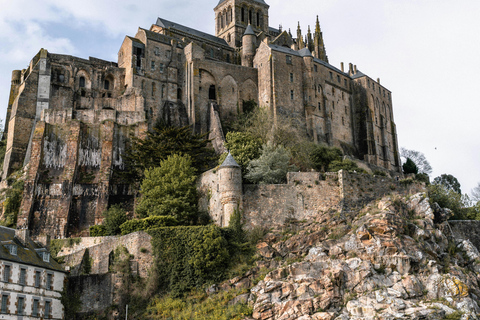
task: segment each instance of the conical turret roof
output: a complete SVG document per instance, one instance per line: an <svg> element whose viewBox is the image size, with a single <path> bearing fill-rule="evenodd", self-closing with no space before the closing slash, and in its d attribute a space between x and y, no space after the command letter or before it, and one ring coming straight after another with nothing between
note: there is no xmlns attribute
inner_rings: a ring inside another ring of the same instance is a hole
<svg viewBox="0 0 480 320"><path fill-rule="evenodd" d="M220 167L236 167L240 168L240 167L233 157L230 152L229 152L226 158L223 162Z"/></svg>
<svg viewBox="0 0 480 320"><path fill-rule="evenodd" d="M251 25L252 24L248 24L248 25L244 34L245 35L255 35L255 34Z"/></svg>

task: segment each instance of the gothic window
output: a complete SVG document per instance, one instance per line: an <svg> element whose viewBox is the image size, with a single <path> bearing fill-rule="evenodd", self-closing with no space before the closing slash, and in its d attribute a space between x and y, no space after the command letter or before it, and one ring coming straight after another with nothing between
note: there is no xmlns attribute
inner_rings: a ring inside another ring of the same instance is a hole
<svg viewBox="0 0 480 320"><path fill-rule="evenodd" d="M86 85L85 77L81 76L79 79L79 86L80 88L84 88Z"/></svg>
<svg viewBox="0 0 480 320"><path fill-rule="evenodd" d="M260 14L258 11L256 14L256 25L257 27L260 26Z"/></svg>
<svg viewBox="0 0 480 320"><path fill-rule="evenodd" d="M242 7L241 10L241 21L244 22L245 22L245 8Z"/></svg>
<svg viewBox="0 0 480 320"><path fill-rule="evenodd" d="M252 15L252 10L249 10L249 21L248 21L251 25L253 21L252 22L253 18Z"/></svg>
<svg viewBox="0 0 480 320"><path fill-rule="evenodd" d="M109 80L105 80L104 83L104 89L106 90L110 90L110 84Z"/></svg>

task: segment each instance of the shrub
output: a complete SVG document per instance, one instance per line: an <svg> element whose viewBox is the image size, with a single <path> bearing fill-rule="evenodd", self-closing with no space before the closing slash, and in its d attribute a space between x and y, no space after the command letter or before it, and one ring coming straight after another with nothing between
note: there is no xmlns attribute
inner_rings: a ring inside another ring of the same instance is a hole
<svg viewBox="0 0 480 320"><path fill-rule="evenodd" d="M345 170L349 172L365 173L364 172L366 171L360 168L359 168L357 164L353 161L349 159L344 159L346 160L340 161L336 160L331 162L329 166L329 170L333 172L336 172L340 170Z"/></svg>
<svg viewBox="0 0 480 320"><path fill-rule="evenodd" d="M94 226L90 226L89 229L90 237L94 237L107 236L106 227L103 225L92 225Z"/></svg>
<svg viewBox="0 0 480 320"><path fill-rule="evenodd" d="M102 224L105 228L105 235L110 236L117 235L121 233L120 227L123 223L127 221L127 217L126 212L121 206L117 204L118 205L114 205L104 212L105 219Z"/></svg>
<svg viewBox="0 0 480 320"><path fill-rule="evenodd" d="M333 161L341 161L343 155L341 150L337 148L325 146L326 145L318 145L313 148L310 154L310 159L314 167L318 171L322 171L324 172L332 170L329 167Z"/></svg>
<svg viewBox="0 0 480 320"><path fill-rule="evenodd" d="M170 216L153 216L148 218L140 219L135 219L127 221L120 226L121 234L124 235L135 232L140 231L146 231L162 227L175 226L179 223L174 217Z"/></svg>

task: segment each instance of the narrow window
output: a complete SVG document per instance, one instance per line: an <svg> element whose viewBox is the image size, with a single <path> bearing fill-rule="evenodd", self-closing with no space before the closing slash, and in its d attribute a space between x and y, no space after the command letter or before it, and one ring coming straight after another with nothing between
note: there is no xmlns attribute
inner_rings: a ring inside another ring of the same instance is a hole
<svg viewBox="0 0 480 320"><path fill-rule="evenodd" d="M39 313L38 315L39 300L38 299L34 299L33 301L32 314L33 317L38 317Z"/></svg>
<svg viewBox="0 0 480 320"><path fill-rule="evenodd" d="M17 311L17 315L23 315L24 313L24 299L26 298L22 297L18 297Z"/></svg>
<svg viewBox="0 0 480 320"><path fill-rule="evenodd" d="M11 267L10 265L5 265L4 268L4 272L3 281L5 282L9 282L10 277Z"/></svg>
<svg viewBox="0 0 480 320"><path fill-rule="evenodd" d="M345 106L345 114L349 113L347 111L347 106Z"/></svg>
<svg viewBox="0 0 480 320"><path fill-rule="evenodd" d="M59 74L58 77L58 81L62 83L65 81L65 76L63 74Z"/></svg>
<svg viewBox="0 0 480 320"><path fill-rule="evenodd" d="M243 7L241 10L241 21L244 22L245 22L245 10Z"/></svg>
<svg viewBox="0 0 480 320"><path fill-rule="evenodd" d="M335 108L335 103L336 102L332 101L332 105L333 111Z"/></svg>
<svg viewBox="0 0 480 320"><path fill-rule="evenodd" d="M292 89L290 92L291 100L295 99L294 98L294 92Z"/></svg>
<svg viewBox="0 0 480 320"><path fill-rule="evenodd" d="M44 318L50 318L51 306L51 302L49 301L45 301Z"/></svg>
<svg viewBox="0 0 480 320"><path fill-rule="evenodd" d="M28 271L24 268L21 268L20 271L20 277L19 282L21 285L25 285L26 283L26 271Z"/></svg>
<svg viewBox="0 0 480 320"><path fill-rule="evenodd" d="M341 80L339 75L337 75L337 79L338 83L341 83Z"/></svg>
<svg viewBox="0 0 480 320"><path fill-rule="evenodd" d="M161 98L164 99L165 95L165 85L162 85L161 94Z"/></svg>
<svg viewBox="0 0 480 320"><path fill-rule="evenodd" d="M260 26L260 15L258 11L256 14L256 25L259 26Z"/></svg>
<svg viewBox="0 0 480 320"><path fill-rule="evenodd" d="M371 80L367 79L367 85L369 89L370 87L370 81Z"/></svg>
<svg viewBox="0 0 480 320"><path fill-rule="evenodd" d="M110 84L109 80L105 80L104 83L104 88L105 90L109 90L110 86Z"/></svg>
<svg viewBox="0 0 480 320"><path fill-rule="evenodd" d="M155 96L156 86L156 85L153 81L152 83L152 87L151 96L153 97Z"/></svg>
<svg viewBox="0 0 480 320"><path fill-rule="evenodd" d="M292 57L290 55L286 55L286 63L291 65L292 63Z"/></svg>
<svg viewBox="0 0 480 320"><path fill-rule="evenodd" d="M177 90L177 98L179 101L182 97L182 91L179 87Z"/></svg>
<svg viewBox="0 0 480 320"><path fill-rule="evenodd" d="M3 296L2 294L1 307L1 313L7 313L8 299L8 295L4 294Z"/></svg>
<svg viewBox="0 0 480 320"><path fill-rule="evenodd" d="M46 285L46 289L49 290L51 290L52 275L51 273L47 273Z"/></svg>
<svg viewBox="0 0 480 320"><path fill-rule="evenodd" d="M322 103L318 102L318 110L321 111L321 104Z"/></svg>
<svg viewBox="0 0 480 320"><path fill-rule="evenodd" d="M293 73L290 73L290 82L294 83L292 82L294 82L294 77Z"/></svg>
<svg viewBox="0 0 480 320"><path fill-rule="evenodd" d="M159 67L160 73L164 73L164 64L161 63Z"/></svg>
<svg viewBox="0 0 480 320"><path fill-rule="evenodd" d="M318 72L318 66L316 65L314 65L314 71L317 72Z"/></svg>
<svg viewBox="0 0 480 320"><path fill-rule="evenodd" d="M169 60L171 57L171 52L172 51L168 50L166 52L166 56Z"/></svg>
<svg viewBox="0 0 480 320"><path fill-rule="evenodd" d="M253 21L251 20L253 20L252 15L252 10L249 10L249 22L251 25Z"/></svg>
<svg viewBox="0 0 480 320"><path fill-rule="evenodd" d="M348 80L344 79L344 86L347 87L347 81Z"/></svg>
<svg viewBox="0 0 480 320"><path fill-rule="evenodd" d="M333 77L333 73L331 72L329 72L330 78L332 81Z"/></svg>
<svg viewBox="0 0 480 320"><path fill-rule="evenodd" d="M35 279L34 284L36 288L39 288L40 286L40 281L41 275L40 271L35 271Z"/></svg>
<svg viewBox="0 0 480 320"><path fill-rule="evenodd" d="M79 86L80 88L84 88L85 86L85 77L81 76L79 79Z"/></svg>
<svg viewBox="0 0 480 320"><path fill-rule="evenodd" d="M155 61L151 61L151 71L154 71L155 69Z"/></svg>
<svg viewBox="0 0 480 320"><path fill-rule="evenodd" d="M345 125L344 121L344 117L342 117L342 125Z"/></svg>
<svg viewBox="0 0 480 320"><path fill-rule="evenodd" d="M209 89L209 99L212 100L216 100L216 90L214 85L211 85Z"/></svg>

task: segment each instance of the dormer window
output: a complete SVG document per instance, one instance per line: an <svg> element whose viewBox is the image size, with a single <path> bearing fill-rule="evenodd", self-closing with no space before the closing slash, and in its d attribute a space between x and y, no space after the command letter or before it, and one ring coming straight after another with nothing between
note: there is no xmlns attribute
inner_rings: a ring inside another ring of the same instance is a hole
<svg viewBox="0 0 480 320"><path fill-rule="evenodd" d="M50 260L50 253L44 252L43 253L43 261L45 262L49 262Z"/></svg>
<svg viewBox="0 0 480 320"><path fill-rule="evenodd" d="M8 250L11 255L15 255L16 257L17 253L17 246L14 244L8 244L4 246L8 249Z"/></svg>

